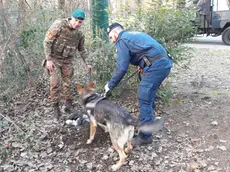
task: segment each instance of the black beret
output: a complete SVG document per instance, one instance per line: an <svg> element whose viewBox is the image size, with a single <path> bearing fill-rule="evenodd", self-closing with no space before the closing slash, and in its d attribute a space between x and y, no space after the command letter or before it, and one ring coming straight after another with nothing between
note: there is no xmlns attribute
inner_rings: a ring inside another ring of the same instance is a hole
<svg viewBox="0 0 230 172"><path fill-rule="evenodd" d="M113 29L117 27L121 27L123 30L123 26L121 24L114 22L116 23L112 23L112 24L108 26L107 30L107 34L109 34Z"/></svg>

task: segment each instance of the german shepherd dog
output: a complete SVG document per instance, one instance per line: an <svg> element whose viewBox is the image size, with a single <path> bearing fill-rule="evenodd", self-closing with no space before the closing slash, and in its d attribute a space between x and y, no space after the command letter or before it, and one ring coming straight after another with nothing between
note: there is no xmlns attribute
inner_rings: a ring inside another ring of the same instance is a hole
<svg viewBox="0 0 230 172"><path fill-rule="evenodd" d="M134 127L137 127L139 131L150 132L155 132L163 128L163 119L159 118L152 122L148 124L141 124L138 119L133 117L129 112L122 107L110 101L96 93L94 88L94 84L92 81L86 86L84 86L77 84L76 85L82 104L86 110L90 120L90 135L88 141L87 139L87 144L91 144L95 136L97 124L98 125L103 128L105 132L109 132L113 148L117 151L119 155L119 159L118 163L112 166L112 170L115 171L121 167L125 161L127 156L126 153L130 152L133 147L131 141L134 135ZM128 146L124 149L125 144ZM94 101L98 99L99 101ZM92 102L97 102L93 104Z"/></svg>

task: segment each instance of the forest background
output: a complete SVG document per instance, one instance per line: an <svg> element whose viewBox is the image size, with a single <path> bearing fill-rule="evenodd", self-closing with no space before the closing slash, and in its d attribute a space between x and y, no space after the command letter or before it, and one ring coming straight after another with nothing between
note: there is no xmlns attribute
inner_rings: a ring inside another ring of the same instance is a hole
<svg viewBox="0 0 230 172"><path fill-rule="evenodd" d="M0 83L0 102L1 106L7 105L11 100L14 95L28 88L30 89L48 80L41 67L41 63L44 58L43 42L45 34L47 30L54 20L61 18L70 17L72 11L79 8L85 10L87 15L83 28L86 38L86 44L89 54L89 60L93 67L93 79L97 81L97 86L99 90L109 79L116 66L115 60L116 54L114 50L114 46L108 43L108 38L93 34L94 24L92 20L93 17L103 11L94 11L91 0L51 0L47 1L41 0L0 0ZM193 6L196 2L189 2L190 6L187 7L188 2L179 0L175 1L166 0L168 1L155 0L149 1L145 0L131 1L125 0L115 1L108 1L108 8L103 9L108 15L108 24L115 21L120 22L127 30L142 31L148 33L164 45L173 57L176 64L184 59L188 59L189 55L186 48L181 45L190 39L195 33L190 21L194 19L195 11ZM75 72L81 74L76 77L82 78L86 75L79 66L79 62L75 62L77 68ZM105 28L96 28L96 32L104 32ZM135 84L137 80L131 80L127 86ZM95 4L104 1L93 1ZM130 73L134 70L131 66ZM76 57L80 56L77 53Z"/></svg>
<svg viewBox="0 0 230 172"><path fill-rule="evenodd" d="M161 43L170 53L174 59L174 67L178 66L188 68L190 67L191 54L192 50L183 45L192 39L195 33L195 29L191 21L196 17L195 5L198 1L164 0L112 0L108 1L108 8L96 12L92 5L92 2L97 3L103 1L87 0L0 0L0 108L0 165L5 164L11 160L17 159L25 149L29 151L43 153L42 149L46 150L47 143L45 137L47 132L49 137L49 142L59 145L58 138L64 136L62 140L67 140L65 130L69 131L67 127L59 126L55 126L53 131L53 119L50 119L51 114L49 110L48 98L49 96L49 85L48 78L40 64L44 58L43 42L45 34L50 26L56 19L70 17L72 11L78 8L82 9L86 12L87 16L82 28L86 37L86 47L89 53L88 61L93 66L92 79L96 81L96 85L99 92L102 91L105 84L111 77L116 65L116 55L115 46L109 43L108 39L104 33L105 28L100 29L94 25L93 17L103 12L108 13L108 24L116 21L122 24L126 30L140 31L148 33ZM87 74L78 53L76 55L75 70L73 79L73 83L78 82L84 83L87 82ZM158 94L166 104L170 101L171 93L170 91L171 85L166 83L163 88L159 90ZM127 89L136 89L139 82L136 76L131 79L132 80L122 85ZM75 140L74 144L79 142L74 136L79 136L80 141L85 134L82 129L83 136L75 134L69 138ZM128 75L133 72L137 68L130 67ZM185 69L178 73L173 74L183 76ZM67 150L63 149L64 158ZM124 97L127 103L130 98ZM14 148L20 146L20 151ZM171 75L168 77L176 77ZM123 87L119 87L118 91ZM30 95L26 95L29 91Z"/></svg>

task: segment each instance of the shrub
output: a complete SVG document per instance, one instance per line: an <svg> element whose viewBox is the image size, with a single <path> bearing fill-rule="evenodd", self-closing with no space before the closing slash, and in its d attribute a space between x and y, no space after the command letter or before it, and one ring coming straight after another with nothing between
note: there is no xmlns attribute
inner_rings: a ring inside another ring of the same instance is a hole
<svg viewBox="0 0 230 172"><path fill-rule="evenodd" d="M0 81L0 89L3 90L0 95L0 102L8 102L12 97L12 96L18 92L20 92L28 86L28 82L36 83L43 72L40 66L43 59L44 59L43 42L46 31L53 21L56 17L61 16L61 12L57 11L41 10L37 10L28 18L26 23L22 26L19 32L11 35L9 28L5 28L1 27L0 38L9 37L18 41L15 41L16 45L12 43L7 44L6 48L5 53L3 53L3 66L4 71ZM15 25L15 21L11 21L11 17L9 14L8 22L14 23L11 25ZM13 11L17 9L13 8L11 9L6 9L6 14L9 10ZM4 29L6 29L5 35L2 34ZM28 77L29 77L31 81L28 81ZM52 16L56 16L54 19Z"/></svg>
<svg viewBox="0 0 230 172"><path fill-rule="evenodd" d="M188 48L182 44L190 41L194 34L194 28L191 22L194 16L194 12L193 9L179 8L174 8L169 6L163 5L158 0L154 0L148 9L143 8L141 7L135 10L130 13L131 9L127 10L127 7L124 7L123 11L120 12L120 15L116 15L117 17L116 21L118 21L125 26L126 30L139 31L147 33L153 37L165 47L168 51L174 58L174 63L179 63L191 57L189 53L187 53ZM129 13L129 15L126 14Z"/></svg>
<svg viewBox="0 0 230 172"><path fill-rule="evenodd" d="M1 79L0 90L6 90L2 92L0 96L0 101L8 101L13 95L26 87L28 80L28 73L35 84L37 82L39 77L44 73L40 66L41 62L44 58L43 41L46 32L48 28L53 22L56 19L63 16L62 11L45 9L41 9L35 11L27 20L25 24L20 28L20 32L16 36L17 40L17 48L9 44L7 51L3 54L4 58L4 72ZM163 5L161 6L153 4L147 9L140 7L134 11L130 8L126 7L118 14L116 16L113 21L117 21L124 25L127 30L142 31L148 33L161 43L170 53L174 57L174 61L177 65L181 63L191 56L187 52L187 48L181 45L192 37L192 29L190 21L193 12L186 9L180 9L170 8ZM111 77L116 67L116 55L114 45L108 43L106 38L102 39L98 37L94 38L91 31L89 18L88 18L83 29L86 37L86 46L89 51L89 60L90 60L94 70L92 75L93 79L97 81L97 86L102 89L105 84ZM5 31L6 28L1 27L0 39L5 35L5 39L11 35L9 30ZM134 76L129 82L129 86L137 85L137 80ZM134 67L130 67L129 73L125 76L129 75L137 69ZM17 12L12 12L17 7L13 7L10 14L14 14Z"/></svg>
<svg viewBox="0 0 230 172"><path fill-rule="evenodd" d="M116 18L112 19L112 22L118 22L122 24L127 30L144 32L147 33L153 37L164 46L171 56L173 57L174 65L180 65L183 67L188 67L189 63L189 60L192 56L189 51L187 51L191 49L183 45L185 43L191 40L194 34L194 28L191 22L194 16L194 12L193 9L179 8L175 8L171 6L162 5L161 1L155 0L150 5L148 9L140 7L140 8L132 10L128 5L124 7L119 14L115 14ZM167 83L165 87L161 86L158 92L158 96L162 98L163 102L168 103L171 95L170 87ZM136 82L135 78L130 81L132 82Z"/></svg>

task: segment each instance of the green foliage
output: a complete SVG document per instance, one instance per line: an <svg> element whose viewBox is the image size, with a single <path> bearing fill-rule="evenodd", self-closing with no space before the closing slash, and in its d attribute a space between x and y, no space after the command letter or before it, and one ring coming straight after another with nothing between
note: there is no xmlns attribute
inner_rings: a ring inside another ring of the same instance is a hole
<svg viewBox="0 0 230 172"><path fill-rule="evenodd" d="M23 27L20 34L20 43L19 45L25 50L25 54L28 59L28 61L32 62L33 64L44 59L43 41L46 33L49 27L57 18L61 17L62 13L61 12L57 10L54 11L42 9L35 11L35 12ZM39 64L41 63L37 64L35 65L41 65ZM53 15L54 16L56 17L54 19Z"/></svg>
<svg viewBox="0 0 230 172"><path fill-rule="evenodd" d="M32 42L35 38L35 33L38 31L35 29L32 29L28 30L23 30L21 33L20 37L21 39L20 38L21 44L24 48L27 48L28 47L31 42L32 44Z"/></svg>
<svg viewBox="0 0 230 172"><path fill-rule="evenodd" d="M16 47L10 44L7 47L7 53L3 54L4 58L3 64L4 68L3 75L0 81L0 89L3 90L0 95L0 101L5 103L9 101L15 93L20 92L27 87L28 79L26 75L29 74L31 79L33 83L36 83L43 72L43 70L41 67L41 63L44 58L43 42L45 34L52 22L62 15L61 11L55 10L48 10L40 9L42 10L37 10L28 18L26 23L21 27L19 35L13 35L19 38ZM0 37L1 39L4 35L6 38L10 36L10 32L8 30L4 32L5 36L2 29L6 29L7 28L1 28ZM14 21L9 20L10 23ZM20 51L21 55L17 53ZM5 9L8 10L14 10L12 9ZM7 10L6 13L10 13ZM15 26L15 23L11 24ZM20 57L23 56L23 58Z"/></svg>
<svg viewBox="0 0 230 172"><path fill-rule="evenodd" d="M160 98L164 104L170 104L172 95L171 86L169 82L165 82L167 83L165 85L161 85L159 89L158 88L157 97L161 97Z"/></svg>
<svg viewBox="0 0 230 172"><path fill-rule="evenodd" d="M4 70L3 75L0 82L0 88L2 91L0 95L0 102L8 102L12 96L13 95L17 92L18 92L25 88L26 83L27 83L25 74L24 69L25 71L25 66L23 66L21 60L20 62L19 58L13 58L17 56L14 51L9 51L7 52L9 53L5 54L5 58L3 62Z"/></svg>
<svg viewBox="0 0 230 172"><path fill-rule="evenodd" d="M0 158L2 161L3 162L6 160L9 155L10 155L11 151L12 150L8 149L8 145L0 144ZM7 129L9 128L9 124L8 121L4 120L1 120L0 118L0 129L1 133L2 131ZM1 160L0 163L1 165Z"/></svg>
<svg viewBox="0 0 230 172"><path fill-rule="evenodd" d="M121 13L117 16L117 20L125 26L126 30L139 31L147 33L155 38L159 42L164 46L174 59L174 63L180 63L181 61L189 59L192 56L188 53L188 48L181 45L189 41L190 41L194 34L194 27L191 22L194 16L194 11L186 8L174 8L170 6L163 5L161 1L155 0L150 6L148 9L141 7L129 14L129 10L125 7Z"/></svg>
<svg viewBox="0 0 230 172"><path fill-rule="evenodd" d="M9 125L8 121L2 120L0 120L0 129L5 129L3 128L9 127Z"/></svg>
<svg viewBox="0 0 230 172"><path fill-rule="evenodd" d="M194 13L193 9L182 8L178 8L171 6L163 4L161 0L153 0L148 9L141 7L141 6L137 9L133 10L128 6L124 7L119 14L116 14L116 19L113 19L113 23L115 21L122 23L126 30L145 32L153 37L164 46L172 57L173 57L174 65L180 65L183 67L188 68L188 64L189 60L192 56L191 51L189 51L191 48L183 46L183 44L191 40L194 34L194 27L191 21L194 17ZM170 100L171 93L170 86L161 86L158 92L158 96L162 98L163 102L168 103ZM133 83L132 86L133 89Z"/></svg>
<svg viewBox="0 0 230 172"><path fill-rule="evenodd" d="M183 65L183 67L188 67L186 62L190 59L191 55L189 52L190 48L183 46L183 43L188 42L192 38L193 34L193 27L191 21L195 13L191 10L180 8L175 8L168 6L162 5L161 1L155 0L150 8L146 9L141 7L134 11L128 6L125 6L124 9L113 18L112 22L119 22L125 26L126 30L139 31L147 33L154 37L154 38L164 46L173 58L175 64ZM88 42L92 42L90 52L91 56L89 57L93 59L92 65L94 63L94 70L96 70L94 77L97 81L97 86L101 88L111 77L116 67L115 63L115 59L116 55L112 45L108 45L103 41L99 39L101 38L97 38ZM159 89L158 94L162 99L164 103L169 103L171 94L170 86L166 84ZM137 87L139 82L136 75L135 77L131 78L129 82L125 84L122 84L122 87ZM134 67L130 67L129 71L125 77L127 77L137 69Z"/></svg>
<svg viewBox="0 0 230 172"><path fill-rule="evenodd" d="M105 41L101 40L101 39L97 37L93 40L93 44L91 45L90 52L90 56L89 58L91 62L89 63L93 64L93 71L92 75L93 79L98 83L96 85L101 92L100 88L102 89L103 87L106 83L111 77L116 65L115 55L116 55L114 47L114 45L110 44L109 44Z"/></svg>
<svg viewBox="0 0 230 172"><path fill-rule="evenodd" d="M88 44L87 45L89 49L89 55L90 64L93 64L93 68L92 79L96 81L97 82L96 86L98 91L102 92L104 88L103 86L111 79L112 75L116 68L116 52L115 45L107 41L107 38L102 39L98 37L92 38L94 37L88 37L89 39L87 40ZM137 86L137 81L140 81L137 79L137 75L132 78L126 83L121 85L124 86ZM136 69L138 68L131 65L130 66L129 70L125 77L127 77L135 71L138 70ZM99 31L102 32L104 31Z"/></svg>
<svg viewBox="0 0 230 172"><path fill-rule="evenodd" d="M0 158L2 161L3 164L7 159L9 155L10 157L11 151L11 149L6 148L5 145L0 144Z"/></svg>
<svg viewBox="0 0 230 172"><path fill-rule="evenodd" d="M45 34L51 24L58 18L62 18L64 14L62 11L46 9L38 9L32 13L20 27L19 35L16 35L19 41L17 43L17 47L25 59L22 61L14 47L9 47L7 53L4 54L4 71L1 80L0 89L4 90L0 96L0 101L5 102L9 101L12 96L23 89L27 86L27 80L26 71L28 72L34 83L36 83L43 72L43 70L40 66L41 62L44 58L43 42ZM161 43L166 48L174 58L174 64L180 64L184 61L189 59L190 55L187 48L181 45L192 37L192 29L190 20L194 12L187 9L173 8L166 6L164 6L160 0L154 0L150 8L146 9L141 7L137 9L133 10L129 6L125 7L123 11L116 15L113 21L117 21L124 25L127 30L140 31L148 33ZM98 37L94 38L90 26L89 18L85 20L85 25L83 28L86 38L86 46L89 51L89 59L93 67L92 77L96 80L98 88L103 89L103 85L110 79L116 67L116 54L114 45L107 43L108 38L99 39ZM0 35L1 40L7 40L11 33L2 25ZM130 87L137 86L137 77L134 77L128 82ZM17 14L14 5L12 9L6 9L5 14ZM130 67L129 73L124 77L127 77L137 69L134 67ZM10 24L13 26L18 22L14 20L10 20Z"/></svg>

